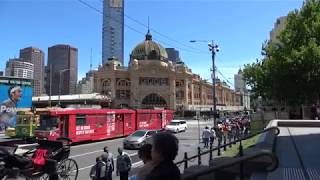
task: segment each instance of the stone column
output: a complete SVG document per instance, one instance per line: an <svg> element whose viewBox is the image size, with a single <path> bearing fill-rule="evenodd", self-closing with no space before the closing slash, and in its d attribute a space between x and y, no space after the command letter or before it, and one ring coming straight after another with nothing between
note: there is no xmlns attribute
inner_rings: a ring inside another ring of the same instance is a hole
<svg viewBox="0 0 320 180"><path fill-rule="evenodd" d="M191 82L191 104L194 105L194 85L192 81Z"/></svg>
<svg viewBox="0 0 320 180"><path fill-rule="evenodd" d="M175 82L175 78L171 77L173 78L169 78L169 98L170 96L169 100L170 100L169 104L168 104L170 109L176 110L176 93Z"/></svg>
<svg viewBox="0 0 320 180"><path fill-rule="evenodd" d="M184 88L185 95L184 93L185 97L184 98L185 101L184 102L184 107L188 107L189 96L187 95L189 94L188 85L189 82L188 79L183 80L185 81Z"/></svg>
<svg viewBox="0 0 320 180"><path fill-rule="evenodd" d="M130 105L134 108L140 108L140 102L139 102L140 100L138 94L138 90L140 85L139 84L139 77L134 75L133 74L132 72L130 79L131 80L130 95Z"/></svg>

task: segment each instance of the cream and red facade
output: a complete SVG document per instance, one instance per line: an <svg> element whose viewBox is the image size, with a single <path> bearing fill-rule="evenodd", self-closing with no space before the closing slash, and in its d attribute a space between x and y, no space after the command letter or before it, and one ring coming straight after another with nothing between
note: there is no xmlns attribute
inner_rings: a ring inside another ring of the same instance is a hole
<svg viewBox="0 0 320 180"><path fill-rule="evenodd" d="M162 46L154 42L150 33L146 34L146 40L136 46L130 56L129 67L122 66L121 63L114 59L99 68L95 75L95 91L99 93L111 96L114 107L152 108L157 107L162 107L177 110L194 110L198 107L208 108L212 107L213 102L212 87L213 85L201 79L199 75L193 74L191 70L184 63L173 63L167 58L167 54ZM217 106L240 106L240 100L241 96L222 83L217 83L216 88Z"/></svg>

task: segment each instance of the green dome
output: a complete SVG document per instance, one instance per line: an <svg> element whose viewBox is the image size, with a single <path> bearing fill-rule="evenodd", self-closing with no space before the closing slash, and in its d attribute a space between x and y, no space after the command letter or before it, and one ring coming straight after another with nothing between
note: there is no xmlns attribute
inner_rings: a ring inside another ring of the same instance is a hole
<svg viewBox="0 0 320 180"><path fill-rule="evenodd" d="M146 33L146 40L140 43L132 50L131 55L131 59L144 60L148 59L149 60L166 60L168 57L166 50L159 44L153 41L152 40L152 36L150 32L148 31L147 35Z"/></svg>

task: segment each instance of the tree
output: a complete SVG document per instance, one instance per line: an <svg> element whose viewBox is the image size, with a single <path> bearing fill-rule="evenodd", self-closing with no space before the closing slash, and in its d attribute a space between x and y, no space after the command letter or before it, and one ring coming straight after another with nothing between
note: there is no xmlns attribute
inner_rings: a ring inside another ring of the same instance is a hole
<svg viewBox="0 0 320 180"><path fill-rule="evenodd" d="M266 98L281 102L285 102L292 105L309 103L313 103L319 99L320 85L320 0L306 0L300 10L294 10L288 14L285 27L278 37L278 41L275 42L269 41L264 44L262 48L263 59L254 63L245 65L244 72L244 78L249 86L251 86L253 92Z"/></svg>

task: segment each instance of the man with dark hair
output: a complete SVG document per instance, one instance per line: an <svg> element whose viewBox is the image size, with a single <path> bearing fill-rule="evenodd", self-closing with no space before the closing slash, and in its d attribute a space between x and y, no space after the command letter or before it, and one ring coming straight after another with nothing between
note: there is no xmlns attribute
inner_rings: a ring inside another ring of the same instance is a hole
<svg viewBox="0 0 320 180"><path fill-rule="evenodd" d="M163 132L157 134L153 136L152 155L152 160L155 165L155 166L148 176L146 176L146 180L180 180L181 178L180 171L177 166L173 163L173 161L177 155L178 151L178 144L179 142L177 138L173 135L169 133Z"/></svg>
<svg viewBox="0 0 320 180"><path fill-rule="evenodd" d="M108 147L106 145L104 148L104 152L101 156L103 161L105 162L106 166L107 176L107 180L112 180L112 173L114 170L114 165L113 154L108 151Z"/></svg>
<svg viewBox="0 0 320 180"><path fill-rule="evenodd" d="M106 167L104 162L103 162L101 157L100 156L96 158L96 164L92 167L90 172L90 176L92 180L104 180L106 179L105 174L106 176Z"/></svg>
<svg viewBox="0 0 320 180"><path fill-rule="evenodd" d="M204 144L204 148L208 148L210 136L211 134L208 126L207 125L203 131L202 136L202 137Z"/></svg>
<svg viewBox="0 0 320 180"><path fill-rule="evenodd" d="M150 144L145 144L139 149L138 154L139 158L143 161L144 165L142 168L140 168L137 174L137 180L144 180L146 179L146 175L148 175L154 167L154 163L152 161L151 150L152 152L152 145Z"/></svg>
<svg viewBox="0 0 320 180"><path fill-rule="evenodd" d="M117 167L116 171L116 175L119 176L120 174L120 180L128 180L129 171L131 170L131 166L132 166L130 157L125 153L123 152L122 148L118 148L118 150L119 156L118 154L116 163L117 161L116 167Z"/></svg>

